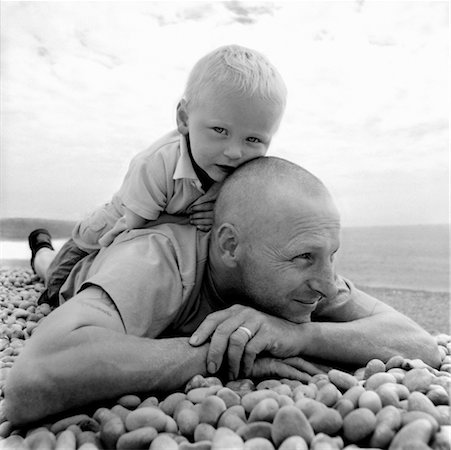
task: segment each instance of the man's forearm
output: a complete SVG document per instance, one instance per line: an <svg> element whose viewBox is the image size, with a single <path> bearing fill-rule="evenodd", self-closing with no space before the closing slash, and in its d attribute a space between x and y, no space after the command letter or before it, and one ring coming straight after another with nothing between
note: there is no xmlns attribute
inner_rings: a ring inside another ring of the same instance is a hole
<svg viewBox="0 0 451 450"><path fill-rule="evenodd" d="M114 398L126 393L176 389L184 385L189 378L198 373L206 373L205 365L207 346L196 348L191 347L184 338L157 340L129 336L99 327L87 326L74 331L64 339L64 343L58 343L58 351L34 352L38 348L42 348L42 341L38 347L32 339L12 370L6 385L5 395L7 416L10 421L17 424L33 421L55 413L103 399Z"/></svg>
<svg viewBox="0 0 451 450"><path fill-rule="evenodd" d="M401 314L389 311L377 314L369 317L347 322L313 322L300 325L300 339L303 355L315 357L330 361L360 365L364 365L371 359L376 358L386 361L394 355L401 355L407 358L418 358L436 368L440 361L437 346L432 336L415 323Z"/></svg>

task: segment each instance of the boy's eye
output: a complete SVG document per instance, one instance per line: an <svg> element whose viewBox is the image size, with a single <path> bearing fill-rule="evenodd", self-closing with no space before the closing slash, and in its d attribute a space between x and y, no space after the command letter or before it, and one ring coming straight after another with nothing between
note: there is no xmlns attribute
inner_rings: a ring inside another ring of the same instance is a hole
<svg viewBox="0 0 451 450"><path fill-rule="evenodd" d="M225 129L221 127L213 127L213 130L220 134L226 134L226 129Z"/></svg>
<svg viewBox="0 0 451 450"><path fill-rule="evenodd" d="M249 137L246 139L250 142L255 143L259 143L262 141L258 138L254 137Z"/></svg>

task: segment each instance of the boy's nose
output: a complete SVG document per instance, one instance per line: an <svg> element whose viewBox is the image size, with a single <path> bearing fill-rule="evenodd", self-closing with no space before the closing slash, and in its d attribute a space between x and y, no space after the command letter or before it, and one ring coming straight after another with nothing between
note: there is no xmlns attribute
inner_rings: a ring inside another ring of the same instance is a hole
<svg viewBox="0 0 451 450"><path fill-rule="evenodd" d="M238 145L231 145L227 147L224 153L225 155L226 156L231 159L240 159L242 156L242 151L240 146Z"/></svg>

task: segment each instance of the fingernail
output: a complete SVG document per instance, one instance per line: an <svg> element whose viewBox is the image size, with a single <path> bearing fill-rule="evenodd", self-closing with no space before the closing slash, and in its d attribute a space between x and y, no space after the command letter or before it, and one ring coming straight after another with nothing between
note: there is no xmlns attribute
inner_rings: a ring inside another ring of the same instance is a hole
<svg viewBox="0 0 451 450"><path fill-rule="evenodd" d="M192 336L189 340L189 344L194 345L196 345L197 344L199 340L197 336Z"/></svg>
<svg viewBox="0 0 451 450"><path fill-rule="evenodd" d="M211 373L216 373L216 366L214 362L210 362L208 365L208 372Z"/></svg>

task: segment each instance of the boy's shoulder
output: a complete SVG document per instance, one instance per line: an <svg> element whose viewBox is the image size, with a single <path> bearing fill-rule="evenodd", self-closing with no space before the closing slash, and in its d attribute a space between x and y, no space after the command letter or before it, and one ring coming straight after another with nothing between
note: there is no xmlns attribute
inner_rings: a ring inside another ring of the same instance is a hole
<svg viewBox="0 0 451 450"><path fill-rule="evenodd" d="M181 135L176 129L166 134L153 143L146 149L140 152L133 157L133 161L139 161L143 162L149 160L162 159L169 162L175 162L180 157L180 143Z"/></svg>

